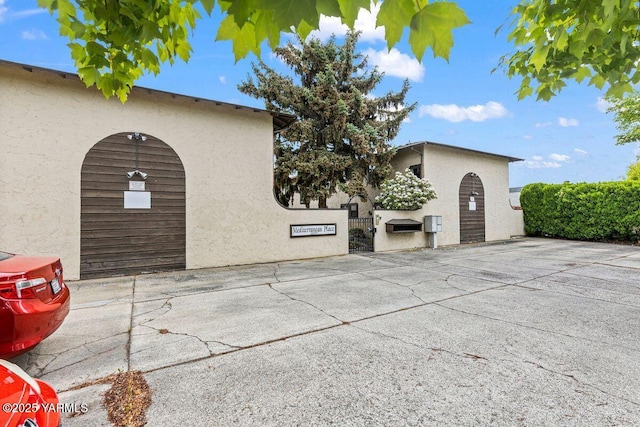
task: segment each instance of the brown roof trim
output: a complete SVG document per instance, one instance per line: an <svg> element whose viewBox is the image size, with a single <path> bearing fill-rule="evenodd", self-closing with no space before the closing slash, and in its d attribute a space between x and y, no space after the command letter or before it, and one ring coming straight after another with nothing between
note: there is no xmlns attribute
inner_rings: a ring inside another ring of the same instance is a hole
<svg viewBox="0 0 640 427"><path fill-rule="evenodd" d="M399 150L414 147L421 145L430 145L442 147L450 149L457 150L479 154L502 158L506 159L510 162L524 161L524 159L498 154L472 149L456 146L433 142L427 141L421 141L419 142L410 143L395 147Z"/></svg>
<svg viewBox="0 0 640 427"><path fill-rule="evenodd" d="M284 130L297 120L296 116L290 114L271 111L263 109L208 99L201 98L139 86L134 86L131 93L143 91L149 94L154 94L167 95L173 98L177 97L191 99L195 102L213 103L217 106L225 106L232 107L239 110L250 110L254 112L270 114L273 118L273 122L274 132L278 132ZM0 59L0 65L16 68L20 68L26 71L33 73L34 71L57 75L63 78L74 78L80 81L79 77L76 73L72 73L20 63Z"/></svg>

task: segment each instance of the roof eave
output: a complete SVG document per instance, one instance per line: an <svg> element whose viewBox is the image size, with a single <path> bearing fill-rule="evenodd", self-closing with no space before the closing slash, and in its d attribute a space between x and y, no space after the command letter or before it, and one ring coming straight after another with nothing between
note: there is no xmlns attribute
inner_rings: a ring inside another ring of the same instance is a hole
<svg viewBox="0 0 640 427"><path fill-rule="evenodd" d="M512 162L523 161L524 159L514 157L510 156L493 153L472 149L451 145L439 143L428 141L421 141L417 142L411 143L396 147L399 149L403 149L410 148L422 145L429 145L438 146L450 149L464 151L469 152L496 157L503 158L508 160L508 162Z"/></svg>

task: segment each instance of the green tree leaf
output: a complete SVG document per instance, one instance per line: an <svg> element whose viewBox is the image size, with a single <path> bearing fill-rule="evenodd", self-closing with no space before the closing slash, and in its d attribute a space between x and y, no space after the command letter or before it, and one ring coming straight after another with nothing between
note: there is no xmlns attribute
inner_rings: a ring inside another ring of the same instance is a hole
<svg viewBox="0 0 640 427"><path fill-rule="evenodd" d="M286 31L292 27L296 28L303 20L317 28L319 20L319 14L316 8L316 0L256 0L257 6L261 9L272 10L274 23L279 29Z"/></svg>
<svg viewBox="0 0 640 427"><path fill-rule="evenodd" d="M463 10L454 3L442 1L425 5L421 10L414 15L411 21L409 41L412 51L416 57L421 58L429 45L432 48L434 57L441 57L448 61L450 49L453 45L453 29L470 23Z"/></svg>
<svg viewBox="0 0 640 427"><path fill-rule="evenodd" d="M349 28L353 28L358 15L361 9L369 10L370 4L370 0L338 0L339 5L342 15L343 21Z"/></svg>
<svg viewBox="0 0 640 427"><path fill-rule="evenodd" d="M258 43L263 40L267 39L271 49L275 50L280 43L280 31L276 27L272 25L273 21L273 15L272 11L261 10L256 13L255 34L257 44Z"/></svg>
<svg viewBox="0 0 640 427"><path fill-rule="evenodd" d="M254 25L250 23L246 24L241 28L237 25L233 16L229 14L221 23L215 40L230 40L234 41L233 46L233 51L236 62L237 61L245 57L250 52L252 52L259 56L260 52L260 48L255 36L256 33Z"/></svg>
<svg viewBox="0 0 640 427"><path fill-rule="evenodd" d="M417 11L416 5L413 0L394 0L390 1L383 1L379 10L376 23L379 26L384 26L388 50L401 40L405 27L405 22L410 22Z"/></svg>
<svg viewBox="0 0 640 427"><path fill-rule="evenodd" d="M606 88L608 95L620 97L632 90L638 78L636 65L640 59L640 51L634 44L637 39L639 7L637 2L622 0L591 1L587 0L565 0L553 2L546 0L522 0L513 10L514 19L508 39L514 43L516 51L502 58L500 65L509 77L530 77L530 81L520 83L522 88L533 84L540 99L547 99L559 92L563 85L557 82L573 79L580 82L589 77L588 84L600 89ZM521 90L521 94L529 92Z"/></svg>
<svg viewBox="0 0 640 427"><path fill-rule="evenodd" d="M341 11L340 6L337 0L317 0L316 5L317 12L326 16L339 17L341 16Z"/></svg>
<svg viewBox="0 0 640 427"><path fill-rule="evenodd" d="M617 145L640 142L640 93L635 91L623 98L608 97L607 101L611 104L607 111L609 113L614 113L614 120L620 133L615 136Z"/></svg>

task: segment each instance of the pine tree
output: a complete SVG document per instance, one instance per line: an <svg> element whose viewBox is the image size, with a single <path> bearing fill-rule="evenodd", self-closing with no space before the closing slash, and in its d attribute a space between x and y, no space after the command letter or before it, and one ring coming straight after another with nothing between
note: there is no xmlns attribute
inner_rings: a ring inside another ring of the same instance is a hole
<svg viewBox="0 0 640 427"><path fill-rule="evenodd" d="M405 106L404 101L410 85L406 79L401 90L377 97L370 95L384 76L375 68L370 70L363 55L354 51L359 36L358 32L349 32L343 46L337 45L333 37L326 44L313 37L306 42L299 38L296 45L290 43L273 51L293 72L295 78L279 74L262 61L252 64L255 81L251 76L237 87L241 92L265 101L266 110L286 112L297 116L298 120L275 138L275 193L282 204L289 205L295 192L299 193L301 202L308 207L311 201L318 200L320 207L326 207L326 200L339 189L350 195L362 194L367 196L367 185L377 188L392 172L390 161L394 153L389 143L397 134L402 122L417 105Z"/></svg>

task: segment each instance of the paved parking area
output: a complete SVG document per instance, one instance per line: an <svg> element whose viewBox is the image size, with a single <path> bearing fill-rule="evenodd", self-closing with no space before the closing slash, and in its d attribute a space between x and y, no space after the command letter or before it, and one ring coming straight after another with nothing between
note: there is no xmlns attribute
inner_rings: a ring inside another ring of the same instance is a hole
<svg viewBox="0 0 640 427"><path fill-rule="evenodd" d="M88 404L88 413L64 419L64 426L109 426L101 401L108 384L91 385L92 381L119 371L142 370L154 394L147 421L149 426L204 425L545 425L640 425L640 247L528 238L509 242L419 251L346 256L312 260L223 268L70 283L73 309L61 329L31 352L14 360L31 374L55 385L63 403Z"/></svg>

